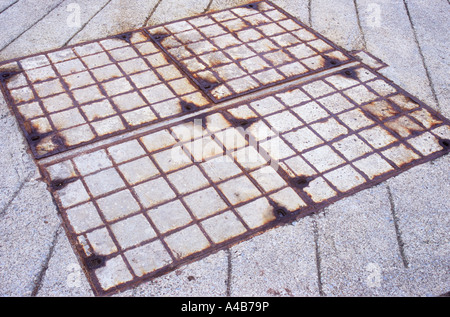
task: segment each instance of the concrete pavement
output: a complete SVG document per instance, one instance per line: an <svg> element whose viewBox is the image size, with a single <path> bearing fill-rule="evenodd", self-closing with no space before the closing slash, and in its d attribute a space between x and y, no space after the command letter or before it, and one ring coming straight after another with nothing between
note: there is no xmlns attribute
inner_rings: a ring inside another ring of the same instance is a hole
<svg viewBox="0 0 450 317"><path fill-rule="evenodd" d="M416 167L379 185L343 199L318 213L289 225L271 230L249 240L119 294L118 296L419 296L435 296L448 292L450 266L449 203L450 186L449 155ZM365 49L389 65L381 73L446 116L450 116L448 75L450 67L448 35L450 6L447 0L369 0L340 0L332 3L322 0L282 0L275 3L348 51ZM0 187L0 296L93 296L92 292L66 236L51 196L42 181L15 119L0 96L0 164L3 181ZM0 2L0 24L8 29L0 37L0 59L5 60L123 32L148 25L153 25L205 12L240 5L246 1L104 0L100 1L70 0L60 1L10 0Z"/></svg>

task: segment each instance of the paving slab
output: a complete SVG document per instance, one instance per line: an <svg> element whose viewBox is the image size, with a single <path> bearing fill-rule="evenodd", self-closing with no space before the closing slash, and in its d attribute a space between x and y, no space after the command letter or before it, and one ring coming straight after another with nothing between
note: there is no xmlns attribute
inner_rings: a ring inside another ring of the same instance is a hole
<svg viewBox="0 0 450 317"><path fill-rule="evenodd" d="M3 170L2 174L5 180L2 184L0 195L1 200L0 219L0 226L3 233L1 240L0 264L2 273L0 277L1 283L4 287L4 294L19 296L27 296L31 295L46 258L51 247L55 230L60 224L56 211L50 196L47 196L45 186L38 180L39 174L34 163L28 153L22 139L17 134L18 128L17 124L7 109L3 107L0 121L1 127L1 165ZM36 200L43 202L38 206L32 206ZM4 99L0 96L0 103L4 106Z"/></svg>
<svg viewBox="0 0 450 317"><path fill-rule="evenodd" d="M47 262L42 274L40 281L35 288L35 296L44 297L86 297L93 296L93 293L80 264L78 259L75 254L72 246L69 242L62 226L60 226L55 233L55 239L52 247L51 256Z"/></svg>
<svg viewBox="0 0 450 317"><path fill-rule="evenodd" d="M92 1L75 1L66 0L61 3L50 11L44 19L38 21L31 27L17 37L7 46L0 52L0 58L4 60L33 54L39 51L45 51L58 48L64 46L68 42L79 32L80 28L90 20L96 12L106 4L108 0L97 1L93 4Z"/></svg>
<svg viewBox="0 0 450 317"><path fill-rule="evenodd" d="M2 3L0 5L0 13L2 13L7 9L19 1L17 0L4 0L6 1L2 1Z"/></svg>
<svg viewBox="0 0 450 317"><path fill-rule="evenodd" d="M38 2L31 0L27 0L23 1L16 1L2 11L0 18L0 23L5 26L8 26L8 31L2 37L0 44L0 50L7 46L28 29L32 27L34 24L43 19L55 8L63 2L62 0L53 0L42 2Z"/></svg>
<svg viewBox="0 0 450 317"><path fill-rule="evenodd" d="M182 267L164 276L143 283L134 289L123 293L127 296L145 297L152 296L186 296L190 294L189 296L219 297L229 296L227 289L227 285L229 285L229 255L227 251L220 251L206 258Z"/></svg>
<svg viewBox="0 0 450 317"><path fill-rule="evenodd" d="M412 27L403 1L399 0L392 1L378 0L374 1L370 0L358 0L357 2L359 9L361 26L363 31L367 50L382 60L389 65L395 65L395 67L384 68L380 72L404 88L409 91L414 91L416 97L434 106L435 103L419 49L416 42L414 31Z"/></svg>
<svg viewBox="0 0 450 317"><path fill-rule="evenodd" d="M310 217L272 230L240 244L230 249L230 256L231 260L230 267L231 271L230 296L251 296L255 297L276 296L320 296L320 289L317 268L314 235L314 217Z"/></svg>
<svg viewBox="0 0 450 317"><path fill-rule="evenodd" d="M3 167L5 166L3 173L5 181L1 184L1 196L0 211L5 212L8 208L8 206L26 183L31 180L39 177L38 171L34 162L27 152L27 145L23 143L23 139L17 133L19 128L16 121L6 105L4 98L0 95L0 103L1 107L0 118L0 123L2 128L1 137L1 157L0 161ZM14 160L15 164L14 165L10 165L11 160Z"/></svg>
<svg viewBox="0 0 450 317"><path fill-rule="evenodd" d="M326 37L333 38L335 43L344 48L350 51L354 50L363 49L365 45L364 39L359 27L359 18L358 13L355 7L355 1L351 0L346 0L333 4L325 0L315 0L311 2L311 26Z"/></svg>
<svg viewBox="0 0 450 317"><path fill-rule="evenodd" d="M41 181L31 180L24 185L5 211L0 215L2 232L1 243L1 273L2 294L10 296L29 296L34 295L41 279L49 258L51 256L56 233L61 224L51 197L45 194L45 186ZM41 202L36 205L36 201Z"/></svg>
<svg viewBox="0 0 450 317"><path fill-rule="evenodd" d="M398 223L398 235L400 235L404 251L404 264L407 268L402 273L405 285L399 287L404 295L411 296L441 294L447 292L450 266L449 255L449 244L450 238L448 230L449 224L448 212L450 207L446 194L449 186L449 174L448 169L449 157L446 156L418 167L386 182L391 194L390 198Z"/></svg>
<svg viewBox="0 0 450 317"><path fill-rule="evenodd" d="M311 9L312 1L308 0L298 0L300 1L292 0L279 0L273 2L282 8L287 12L288 12L300 20L300 21L309 26L312 27L311 22Z"/></svg>
<svg viewBox="0 0 450 317"><path fill-rule="evenodd" d="M443 0L436 0L431 2L420 0L406 1L406 8L416 36L417 43L423 58L423 62L430 85L434 100L430 100L430 104L436 106L436 108L448 117L450 113L450 104L447 97L449 93L449 86L446 80L446 68L441 66L443 64L449 65L450 61L447 53L450 49L448 40L444 32L440 31L450 28L450 21L447 19L449 10L448 2ZM435 8L432 12L426 9L431 6Z"/></svg>
<svg viewBox="0 0 450 317"><path fill-rule="evenodd" d="M195 16L199 14L204 13L208 8L210 1L208 0L202 0L196 1L192 3L188 6L180 6L178 2L174 0L170 0L166 1L160 1L154 8L151 12L151 14L146 22L146 26L157 25L189 17ZM223 3L219 4L224 7L228 7Z"/></svg>
<svg viewBox="0 0 450 317"><path fill-rule="evenodd" d="M68 44L74 44L105 37L106 36L118 34L140 28L146 23L149 13L157 3L157 0L146 1L138 0L111 0L105 3L103 8L96 13L89 21L87 24L83 25L77 34L72 38ZM92 13L91 5L87 6Z"/></svg>
<svg viewBox="0 0 450 317"><path fill-rule="evenodd" d="M320 257L320 266L322 290L326 296L396 296L396 291L391 287L386 287L387 282L385 272L395 275L402 271L403 265L396 237L393 217L389 200L386 199L388 189L382 184L345 199L327 208L317 216L318 230L318 245Z"/></svg>

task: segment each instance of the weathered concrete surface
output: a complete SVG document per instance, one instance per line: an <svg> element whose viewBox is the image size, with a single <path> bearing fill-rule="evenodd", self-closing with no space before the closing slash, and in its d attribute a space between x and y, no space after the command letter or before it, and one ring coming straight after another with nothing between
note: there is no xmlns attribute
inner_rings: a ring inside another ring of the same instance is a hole
<svg viewBox="0 0 450 317"><path fill-rule="evenodd" d="M342 295L351 296L387 295L384 287L383 274L385 270L395 271L403 266L397 244L389 200L385 199L387 192L386 186L379 185L373 188L366 190L346 199L340 201L329 207L318 216L318 244L321 264L322 289L325 295L336 296Z"/></svg>
<svg viewBox="0 0 450 317"><path fill-rule="evenodd" d="M205 12L208 8L210 1L204 0L195 1L186 6L184 5L182 9L176 8L181 6L179 4L176 0L169 0L165 1L160 1L157 7L152 10L146 22L147 25L156 25L176 20L193 16L198 15Z"/></svg>
<svg viewBox="0 0 450 317"><path fill-rule="evenodd" d="M354 0L342 0L337 3L330 4L330 1L324 0L315 0L311 7L311 26L316 30L328 38L332 37L334 42L348 51L363 49L365 45L363 35L359 28L358 12L356 10Z"/></svg>
<svg viewBox="0 0 450 317"><path fill-rule="evenodd" d="M107 0L96 1L94 2L88 0L75 2L70 0L66 0L54 9L49 12L44 18L40 20L32 27L23 32L6 46L0 53L0 57L2 60L14 55L14 52L22 52L23 56L50 49L63 46L69 42L79 31L80 27L88 22L107 2ZM80 11L79 20L73 14ZM7 11L4 14L14 14ZM15 19L15 16L10 17Z"/></svg>
<svg viewBox="0 0 450 317"><path fill-rule="evenodd" d="M52 0L43 2L41 1L25 0L23 1L17 1L10 6L2 10L0 17L0 25L8 29L8 32L4 32L0 41L0 48L3 49L11 43L18 37L32 27L37 23L42 20L52 11L61 4L62 0Z"/></svg>
<svg viewBox="0 0 450 317"><path fill-rule="evenodd" d="M136 0L109 0L104 5L86 24L82 25L82 29L70 40L69 44L73 44L81 42L100 38L111 35L118 34L145 26L149 13L158 2L155 0L148 1Z"/></svg>
<svg viewBox="0 0 450 317"><path fill-rule="evenodd" d="M431 296L448 292L448 282L450 278L450 238L448 230L450 223L449 213L450 207L447 194L450 186L450 174L448 168L450 160L448 155L432 162L414 168L394 178L387 181L387 186L390 193L389 198L397 220L398 229L397 236L399 241L402 245L404 269L397 275L387 272L399 288L399 295L416 296Z"/></svg>
<svg viewBox="0 0 450 317"><path fill-rule="evenodd" d="M390 1L380 0L361 0L357 2L359 8L361 25L364 35L367 50L382 60L389 65L395 65L395 67L390 67L382 70L381 73L385 75L406 90L412 92L412 94L431 105L434 105L434 100L430 83L427 77L420 50L416 40L416 36L405 7L405 3L401 0ZM435 33L429 32L428 36L433 37Z"/></svg>
<svg viewBox="0 0 450 317"><path fill-rule="evenodd" d="M315 248L314 217L309 217L300 221L272 230L234 247L230 251L231 268L230 296L318 296L320 287L318 281L318 277Z"/></svg>
<svg viewBox="0 0 450 317"><path fill-rule="evenodd" d="M450 43L446 32L440 32L450 26L448 17L449 11L449 2L436 0L432 1L414 0L406 2L406 7L409 18L414 30L416 39L422 58L423 63L433 96L433 100L429 101L430 105L434 105L438 111L449 117L450 113L450 102L448 99L449 92L448 73ZM434 9L429 11L430 4ZM447 65L447 67L442 67L442 65Z"/></svg>
<svg viewBox="0 0 450 317"><path fill-rule="evenodd" d="M308 296L436 296L448 291L449 278L449 201L449 160L448 156L412 169L375 187L338 202L317 215L300 220L289 226L278 228L197 262L185 266L167 275L142 284L120 295L127 296L224 296L228 295L279 296L301 295ZM450 6L446 0L383 0L338 1L330 8L324 0L281 0L274 2L348 50L364 48L390 65L382 73L448 117L450 113L448 85L448 35ZM13 116L0 97L0 167L3 181L0 190L0 272L1 296L91 296L92 292L67 239L49 193L42 182ZM137 0L131 1L44 1L21 0L4 2L0 8L0 24L8 29L0 37L0 59L7 59L122 32L145 25L152 25L212 9L216 10L244 3L244 1L184 1L180 6L169 0L151 1ZM66 22L73 11L68 10L68 3L79 3L81 11L79 27L69 27Z"/></svg>

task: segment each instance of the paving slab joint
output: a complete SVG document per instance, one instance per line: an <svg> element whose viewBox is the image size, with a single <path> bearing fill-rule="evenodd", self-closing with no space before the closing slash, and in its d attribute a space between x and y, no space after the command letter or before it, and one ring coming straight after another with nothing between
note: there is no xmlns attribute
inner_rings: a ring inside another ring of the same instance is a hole
<svg viewBox="0 0 450 317"><path fill-rule="evenodd" d="M391 211L393 219L396 235L397 240L399 248L399 251L404 267L407 268L409 267L409 263L406 256L404 248L405 244L404 243L399 226L399 220L395 207L395 205L391 189L389 185L386 186L388 193L388 197L390 204Z"/></svg>

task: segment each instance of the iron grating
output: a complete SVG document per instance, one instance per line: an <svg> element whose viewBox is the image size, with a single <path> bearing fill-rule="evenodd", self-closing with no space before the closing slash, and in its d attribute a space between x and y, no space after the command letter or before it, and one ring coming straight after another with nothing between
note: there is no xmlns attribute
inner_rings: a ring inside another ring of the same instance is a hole
<svg viewBox="0 0 450 317"><path fill-rule="evenodd" d="M228 9L10 61L0 63L0 83L7 102L16 116L45 181L56 202L67 233L96 295L107 295L168 272L179 266L240 242L262 232L310 214L338 200L379 183L412 167L448 153L450 148L450 121L378 73L386 64L365 52L346 52L268 1L260 1L236 8Z"/></svg>
<svg viewBox="0 0 450 317"><path fill-rule="evenodd" d="M273 93L199 116L140 135L96 148L82 154L41 165L42 171L55 197L70 236L86 265L89 278L98 294L113 292L142 280L163 274L182 264L208 255L266 230L309 214L353 193L372 186L413 166L449 152L450 122L402 90L365 66L357 66ZM94 257L98 265L89 264Z"/></svg>
<svg viewBox="0 0 450 317"><path fill-rule="evenodd" d="M143 31L136 31L104 39L13 61L9 61L0 66L4 94L20 123L22 129L36 158L42 158L138 128L142 126L175 117L187 112L195 111L210 104L208 98L183 75L149 39Z"/></svg>
<svg viewBox="0 0 450 317"><path fill-rule="evenodd" d="M148 28L147 32L158 46L169 55L177 65L215 102L227 100L261 89L341 65L355 60L355 58L273 4L265 1L261 1L247 5L178 21L161 26Z"/></svg>
<svg viewBox="0 0 450 317"><path fill-rule="evenodd" d="M148 125L202 109L216 102L228 100L270 86L306 76L356 60L355 58L275 6L266 2L259 2L252 5L226 10L147 29L133 31L103 39L0 63L0 80L3 92L9 105L13 109L35 157L39 159Z"/></svg>

